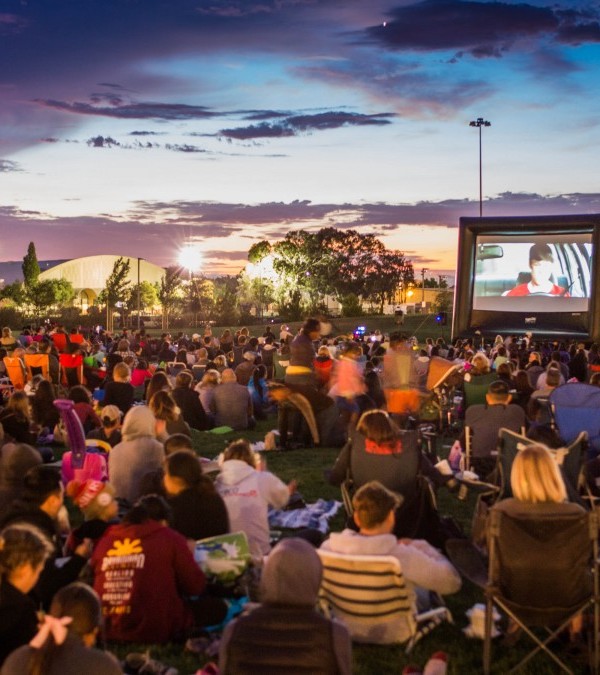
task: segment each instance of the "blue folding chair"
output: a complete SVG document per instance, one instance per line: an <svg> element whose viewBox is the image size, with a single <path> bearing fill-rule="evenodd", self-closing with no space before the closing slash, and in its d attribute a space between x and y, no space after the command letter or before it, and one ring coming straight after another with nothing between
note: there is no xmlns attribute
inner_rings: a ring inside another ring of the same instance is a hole
<svg viewBox="0 0 600 675"><path fill-rule="evenodd" d="M600 454L600 388L583 383L569 383L558 387L550 395L549 400L555 425L561 438L568 444L572 443L582 431L587 432L588 442L588 458L593 459Z"/></svg>

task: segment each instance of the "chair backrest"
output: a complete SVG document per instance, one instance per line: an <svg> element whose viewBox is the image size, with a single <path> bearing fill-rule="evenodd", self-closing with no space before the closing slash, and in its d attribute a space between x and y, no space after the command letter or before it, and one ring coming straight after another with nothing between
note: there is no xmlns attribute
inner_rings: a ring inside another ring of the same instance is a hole
<svg viewBox="0 0 600 675"><path fill-rule="evenodd" d="M555 622L589 597L592 591L591 563L597 546L598 529L596 516L573 504L552 504L532 505L511 500L500 502L490 512L489 543L489 585L528 623L545 625Z"/></svg>
<svg viewBox="0 0 600 675"><path fill-rule="evenodd" d="M172 362L167 362L167 371L168 375L175 377L179 372L187 368L187 365L181 362L176 362L170 361Z"/></svg>
<svg viewBox="0 0 600 675"><path fill-rule="evenodd" d="M23 361L18 357L10 357L6 356L3 360L6 370L7 375L12 385L16 389L23 389L25 384L25 367Z"/></svg>
<svg viewBox="0 0 600 675"><path fill-rule="evenodd" d="M192 367L192 371L194 378L195 381L198 382L201 380L206 370L206 366L204 365L193 365Z"/></svg>
<svg viewBox="0 0 600 675"><path fill-rule="evenodd" d="M61 372L61 384L68 387L75 386L75 385L84 383L83 374L83 358L82 354L61 354L59 356L59 360Z"/></svg>
<svg viewBox="0 0 600 675"><path fill-rule="evenodd" d="M63 353L67 351L68 345L67 335L63 333L55 333L50 336L54 345L59 353Z"/></svg>
<svg viewBox="0 0 600 675"><path fill-rule="evenodd" d="M498 379L496 373L489 373L487 374L471 376L468 380L466 375L463 386L465 395L465 409L472 405L487 403L486 402L486 395L490 384Z"/></svg>
<svg viewBox="0 0 600 675"><path fill-rule="evenodd" d="M581 431L587 431L591 454L597 456L600 452L600 388L583 383L569 383L558 387L551 393L549 398L555 423L558 429L559 435L568 443L574 441Z"/></svg>
<svg viewBox="0 0 600 675"><path fill-rule="evenodd" d="M323 575L319 596L319 601L325 613L342 621L348 628L353 639L357 641L379 643L403 642L411 637L416 631L416 625L409 595L399 561L391 556L348 555L319 549L317 552L323 565Z"/></svg>
<svg viewBox="0 0 600 675"><path fill-rule="evenodd" d="M40 374L44 377L44 379L50 380L49 371L49 354L30 354L26 353L24 356L24 361L27 373L27 381L31 381L35 375Z"/></svg>
<svg viewBox="0 0 600 675"><path fill-rule="evenodd" d="M501 428L498 435L498 464L500 471L500 493L497 499L503 499L513 497L510 479L513 463L519 451L536 442L509 429Z"/></svg>

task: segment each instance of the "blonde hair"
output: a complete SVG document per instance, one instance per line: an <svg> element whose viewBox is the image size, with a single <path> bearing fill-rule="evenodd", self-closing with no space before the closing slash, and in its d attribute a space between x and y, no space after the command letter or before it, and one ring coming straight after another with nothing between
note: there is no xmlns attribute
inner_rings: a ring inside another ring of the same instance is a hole
<svg viewBox="0 0 600 675"><path fill-rule="evenodd" d="M540 443L526 447L518 453L513 463L511 474L511 486L514 497L520 501L532 503L548 502L559 503L566 501L567 497L566 488L557 463L552 456L549 449Z"/></svg>
<svg viewBox="0 0 600 675"><path fill-rule="evenodd" d="M475 368L482 373L490 372L490 364L489 360L486 355L482 352L477 352L473 357L471 362L474 368Z"/></svg>
<svg viewBox="0 0 600 675"><path fill-rule="evenodd" d="M131 373L129 366L124 362L119 362L114 366L113 373L113 377L117 377L124 380L129 380Z"/></svg>
<svg viewBox="0 0 600 675"><path fill-rule="evenodd" d="M393 493L377 481L371 481L359 488L352 500L352 504L358 523L361 528L370 529L382 524L388 516L390 511L394 510L399 506L401 501L398 496Z"/></svg>
<svg viewBox="0 0 600 675"><path fill-rule="evenodd" d="M31 416L29 398L23 391L15 391L8 400L6 404L6 410L9 410L26 419L27 419Z"/></svg>

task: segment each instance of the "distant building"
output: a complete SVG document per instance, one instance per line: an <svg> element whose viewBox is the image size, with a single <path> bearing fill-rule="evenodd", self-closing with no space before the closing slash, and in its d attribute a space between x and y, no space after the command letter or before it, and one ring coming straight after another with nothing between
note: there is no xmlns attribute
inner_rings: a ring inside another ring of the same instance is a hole
<svg viewBox="0 0 600 675"><path fill-rule="evenodd" d="M159 282L164 275L165 269L144 259L125 256L107 255L98 255L79 258L62 262L42 272L39 277L40 281L52 279L65 279L71 283L76 293L74 304L78 306L84 313L95 302L100 292L105 288L107 280L113 270L116 260L120 257L130 262L130 268L128 279L133 285L138 283L138 260L139 262L139 282L146 281L152 283Z"/></svg>

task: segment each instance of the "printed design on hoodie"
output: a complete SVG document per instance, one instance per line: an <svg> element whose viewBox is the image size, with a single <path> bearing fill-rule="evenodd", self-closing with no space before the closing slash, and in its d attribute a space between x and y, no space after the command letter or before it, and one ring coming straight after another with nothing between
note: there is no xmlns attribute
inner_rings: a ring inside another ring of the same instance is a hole
<svg viewBox="0 0 600 675"><path fill-rule="evenodd" d="M101 597L104 615L122 615L131 613L131 598L136 570L143 569L145 564L145 557L140 539L126 538L122 540L115 540L112 548L108 550L102 561L102 570L105 574Z"/></svg>

